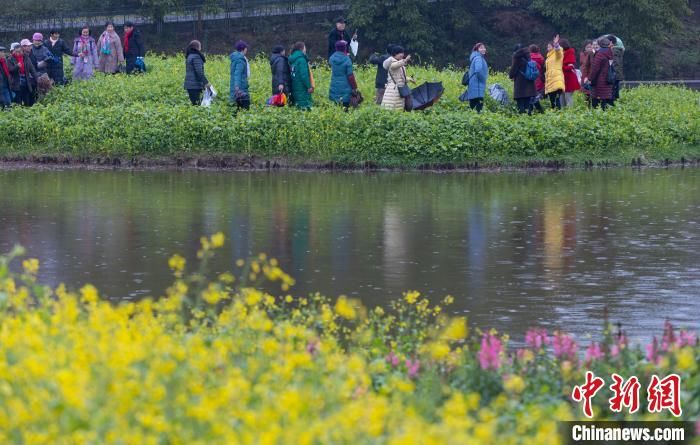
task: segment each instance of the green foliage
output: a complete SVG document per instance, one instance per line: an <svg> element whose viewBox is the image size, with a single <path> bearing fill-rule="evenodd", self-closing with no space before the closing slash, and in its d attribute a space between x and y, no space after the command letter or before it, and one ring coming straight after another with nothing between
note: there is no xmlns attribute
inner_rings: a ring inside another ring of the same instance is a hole
<svg viewBox="0 0 700 445"><path fill-rule="evenodd" d="M460 71L410 67L408 72L420 82L438 80L445 84L445 93L438 104L425 112L405 113L390 112L368 103L348 114L327 99L330 73L325 65L314 70L317 83L314 109L306 113L290 108L270 108L263 105L271 92L269 66L266 60L258 59L252 63L251 93L254 105L251 110L238 112L228 104L229 62L224 58L210 57L206 66L208 78L221 94L211 108L191 107L183 87L184 58L160 58L151 55L147 60L151 70L143 76L99 76L93 80L55 89L34 108L16 108L2 115L3 130L0 134L0 155L43 155L143 157L205 157L211 155L225 155L283 160L289 163L336 163L348 165L370 162L376 165L412 167L425 164L519 163L525 161L563 160L575 163L589 160L628 162L641 156L649 160L670 158L691 157L700 143L700 94L689 90L669 87L648 87L625 91L616 108L607 112L587 109L580 94L574 108L530 117L517 115L512 107L501 107L487 97L486 111L479 116L457 99L462 91ZM363 94L368 98L374 95L374 68L358 67L356 74ZM488 84L499 83L511 93L513 84L501 73L492 73Z"/></svg>

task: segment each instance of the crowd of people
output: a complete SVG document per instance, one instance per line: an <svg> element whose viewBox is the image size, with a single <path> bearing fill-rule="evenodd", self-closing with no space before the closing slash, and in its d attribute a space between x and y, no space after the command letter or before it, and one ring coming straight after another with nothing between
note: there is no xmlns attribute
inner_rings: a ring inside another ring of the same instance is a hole
<svg viewBox="0 0 700 445"><path fill-rule="evenodd" d="M57 30L52 30L47 40L39 33L10 46L10 55L6 54L7 49L0 46L0 105L7 108L13 103L30 106L53 85L65 85L63 55L69 56L75 82L89 80L97 72L108 74L123 72L129 74L145 70L144 56L145 50L140 32L129 22L125 23L122 38L117 33L113 22L108 22L99 38L95 40L89 27L83 27L71 46L64 41ZM552 110L572 106L575 93L580 91L590 106L606 108L615 104L623 74L624 45L615 35L608 35L585 42L577 60L576 52L568 40L556 35L546 46L546 53L542 53L537 45L515 45L509 75L514 84L513 97L520 113L544 112L541 100L548 100ZM283 45L274 46L270 60L271 78L271 96L268 105L292 105L306 111L312 107L315 82L305 43L296 42L289 53ZM390 44L383 55L373 54L368 61L377 66L375 103L388 110L412 111L411 79L405 70L412 58L401 45ZM328 37L328 62L331 72L328 99L348 109L359 105L363 100L354 75L350 48L353 41L357 46L357 33L349 35L344 18L338 17ZM469 101L469 107L477 112L483 111L489 74L486 44L479 42L473 46L462 83L468 88L459 100ZM205 72L206 59L200 41L194 39L185 50L186 63L184 87L193 105L200 105L207 92L214 94ZM241 39L230 56L230 104L247 110L251 103L249 88L250 66L247 56L249 45Z"/></svg>
<svg viewBox="0 0 700 445"><path fill-rule="evenodd" d="M579 91L583 93L588 104L594 108L600 107L604 109L615 104L615 100L619 99L620 83L623 79L623 68L624 46L621 40L613 35L607 35L595 40L586 40L578 57L579 69L576 65L577 61L576 52L568 40L556 35L552 41L547 43L547 50L544 57L537 45L516 45L509 76L514 81L514 96L520 113L544 112L540 100L548 98L553 109L572 106L574 94Z"/></svg>
<svg viewBox="0 0 700 445"><path fill-rule="evenodd" d="M62 39L58 30L51 30L47 39L40 33L34 33L31 40L25 39L11 44L9 50L0 45L0 107L7 108L13 103L26 106L32 106L40 96L44 95L55 85L64 85L66 81L64 71L64 55L70 58L73 79L82 81L91 79L95 72L113 74L123 71L129 74L145 70L144 56L145 50L140 31L130 22L125 22L123 38L118 35L113 22L107 22L104 30L96 42L89 26L83 27L70 46Z"/></svg>

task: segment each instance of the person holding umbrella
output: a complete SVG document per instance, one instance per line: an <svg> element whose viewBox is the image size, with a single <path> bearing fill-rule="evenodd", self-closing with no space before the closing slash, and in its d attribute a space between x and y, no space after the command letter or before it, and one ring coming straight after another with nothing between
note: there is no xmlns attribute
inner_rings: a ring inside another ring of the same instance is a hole
<svg viewBox="0 0 700 445"><path fill-rule="evenodd" d="M340 41L344 41L347 43L357 40L357 33L353 33L352 37L346 29L346 23L344 17L338 17L335 21L335 28L329 33L328 38L328 60L336 51L336 43Z"/></svg>
<svg viewBox="0 0 700 445"><path fill-rule="evenodd" d="M391 57L384 61L383 66L388 73L388 78L383 99L381 105L384 109L411 111L412 108L410 90L406 73L406 66L411 59L411 55L405 56L405 50L400 45L396 45L391 48Z"/></svg>

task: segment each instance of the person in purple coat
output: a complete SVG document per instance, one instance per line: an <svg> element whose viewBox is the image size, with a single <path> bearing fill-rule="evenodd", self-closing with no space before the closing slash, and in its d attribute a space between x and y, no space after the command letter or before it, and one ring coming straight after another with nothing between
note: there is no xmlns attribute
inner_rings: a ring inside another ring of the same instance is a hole
<svg viewBox="0 0 700 445"><path fill-rule="evenodd" d="M80 35L74 39L71 63L74 67L73 72L73 80L87 80L91 79L98 65L98 60L97 45L95 40L91 35L90 27L84 26L81 30Z"/></svg>

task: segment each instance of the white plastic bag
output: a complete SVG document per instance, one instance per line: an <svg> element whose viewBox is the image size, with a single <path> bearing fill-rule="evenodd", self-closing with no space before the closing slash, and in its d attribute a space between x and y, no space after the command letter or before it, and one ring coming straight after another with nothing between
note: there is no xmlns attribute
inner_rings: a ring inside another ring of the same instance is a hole
<svg viewBox="0 0 700 445"><path fill-rule="evenodd" d="M217 97L217 93L213 85L210 85L208 88L208 89L210 92L212 98Z"/></svg>
<svg viewBox="0 0 700 445"><path fill-rule="evenodd" d="M577 69L575 69L575 71L578 81L579 85L582 85L582 74L581 70Z"/></svg>
<svg viewBox="0 0 700 445"><path fill-rule="evenodd" d="M214 95L212 93L211 88L207 88L206 90L205 88L204 96L202 100L201 105L203 107L210 107L212 103Z"/></svg>
<svg viewBox="0 0 700 445"><path fill-rule="evenodd" d="M359 46L359 42L356 40L351 40L350 44L350 48L353 55L355 58L357 55Z"/></svg>

